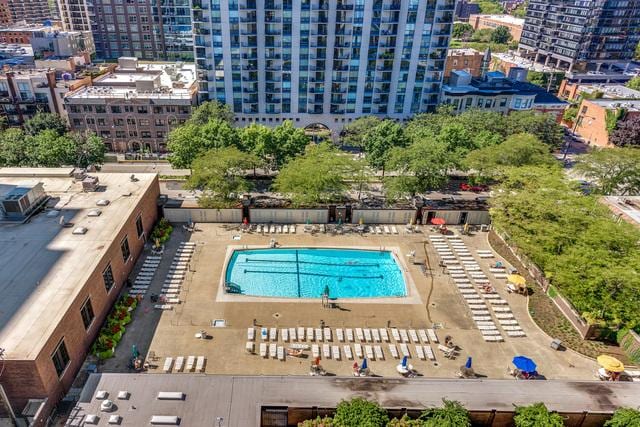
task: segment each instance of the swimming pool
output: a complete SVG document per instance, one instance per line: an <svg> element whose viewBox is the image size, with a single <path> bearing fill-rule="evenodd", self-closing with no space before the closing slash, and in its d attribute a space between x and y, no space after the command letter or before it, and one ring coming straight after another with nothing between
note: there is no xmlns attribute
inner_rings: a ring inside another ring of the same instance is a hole
<svg viewBox="0 0 640 427"><path fill-rule="evenodd" d="M355 298L402 297L408 295L403 274L393 254L389 251L352 249L316 248L280 248L278 249L262 249L234 250L228 263L225 275L225 282L233 287L242 295L294 298L320 298L328 286L329 298Z"/></svg>

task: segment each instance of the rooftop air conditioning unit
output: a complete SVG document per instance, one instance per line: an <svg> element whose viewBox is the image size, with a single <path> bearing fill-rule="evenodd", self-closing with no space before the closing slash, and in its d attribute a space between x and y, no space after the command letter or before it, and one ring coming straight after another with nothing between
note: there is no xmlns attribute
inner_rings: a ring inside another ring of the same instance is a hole
<svg viewBox="0 0 640 427"><path fill-rule="evenodd" d="M25 218L39 205L41 201L47 197L44 191L42 182L34 185L19 185L4 196L1 202L1 208L7 218L20 220Z"/></svg>
<svg viewBox="0 0 640 427"><path fill-rule="evenodd" d="M99 181L98 177L87 176L86 178L82 180L83 191L88 192L96 192L99 186Z"/></svg>

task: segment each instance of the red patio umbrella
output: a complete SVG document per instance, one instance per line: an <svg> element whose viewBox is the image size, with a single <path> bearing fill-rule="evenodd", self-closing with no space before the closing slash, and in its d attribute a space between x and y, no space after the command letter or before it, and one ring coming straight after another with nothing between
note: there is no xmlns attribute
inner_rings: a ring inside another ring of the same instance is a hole
<svg viewBox="0 0 640 427"><path fill-rule="evenodd" d="M436 218L432 218L430 222L434 225L445 225L446 223L445 219L444 218L434 217Z"/></svg>
<svg viewBox="0 0 640 427"><path fill-rule="evenodd" d="M246 225L249 223L248 219L249 218L245 217L243 219L243 224Z"/></svg>

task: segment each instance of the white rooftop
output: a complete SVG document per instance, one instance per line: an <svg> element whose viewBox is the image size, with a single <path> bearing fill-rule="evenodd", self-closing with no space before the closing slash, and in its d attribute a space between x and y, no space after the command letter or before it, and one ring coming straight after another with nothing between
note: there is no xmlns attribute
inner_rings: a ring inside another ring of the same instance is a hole
<svg viewBox="0 0 640 427"><path fill-rule="evenodd" d="M70 169L46 169L39 175L36 170L28 169L21 175L14 169L0 169L0 198L20 184L41 182L47 195L51 197L47 211L37 214L24 224L0 224L0 346L6 350L5 355L7 359L35 359L37 355L74 299L104 256L116 233L150 187L156 185L155 174L136 174L137 182L131 182L130 174L102 173L89 174L99 178L100 185L105 187L104 191L94 192L83 192L81 182L75 183L68 175ZM96 218L87 216L88 211L96 208L96 201L107 198L111 203L105 207L101 207L102 214ZM72 231L77 225L88 228L86 235L73 235ZM61 215L75 227L63 228L60 224ZM47 215L51 210L59 210L59 215Z"/></svg>
<svg viewBox="0 0 640 427"><path fill-rule="evenodd" d="M629 88L623 85L617 84L608 84L605 83L601 84L580 84L580 90L588 93L601 92L604 94L604 98L634 99L640 99L640 91Z"/></svg>
<svg viewBox="0 0 640 427"><path fill-rule="evenodd" d="M477 55L482 53L477 50L472 48L454 48L448 50L448 56L463 56Z"/></svg>
<svg viewBox="0 0 640 427"><path fill-rule="evenodd" d="M595 99L593 100L587 100L590 102L608 109L624 108L628 111L636 112L640 112L640 99L636 100L616 99Z"/></svg>
<svg viewBox="0 0 640 427"><path fill-rule="evenodd" d="M510 25L523 26L525 21L524 19L515 17L511 15L506 14L494 15L472 15L474 16L478 16L484 19L488 19L493 21L500 22Z"/></svg>

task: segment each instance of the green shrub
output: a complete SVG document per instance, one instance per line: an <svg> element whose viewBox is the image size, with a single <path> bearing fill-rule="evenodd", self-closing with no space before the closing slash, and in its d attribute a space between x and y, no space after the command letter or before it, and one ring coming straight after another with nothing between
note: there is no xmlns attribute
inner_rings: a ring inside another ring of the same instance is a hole
<svg viewBox="0 0 640 427"><path fill-rule="evenodd" d="M439 408L433 408L425 410L420 416L420 420L424 421L423 427L470 427L471 425L468 412L459 402L443 399L443 407Z"/></svg>
<svg viewBox="0 0 640 427"><path fill-rule="evenodd" d="M335 425L332 418L325 416L324 418L320 418L319 415L316 419L310 420L306 420L300 423L298 423L298 427L332 427Z"/></svg>
<svg viewBox="0 0 640 427"><path fill-rule="evenodd" d="M339 403L333 421L335 427L383 427L390 421L385 409L381 407L375 402L368 401L361 398L355 398L349 401L343 401Z"/></svg>
<svg viewBox="0 0 640 427"><path fill-rule="evenodd" d="M414 420L409 418L406 413L401 419L396 418L392 419L387 425L387 427L423 427L427 424L422 420Z"/></svg>
<svg viewBox="0 0 640 427"><path fill-rule="evenodd" d="M635 409L627 408L618 408L615 412L612 418L603 424L606 427L640 427L640 411Z"/></svg>
<svg viewBox="0 0 640 427"><path fill-rule="evenodd" d="M162 244L169 240L171 234L173 230L173 228L169 222L166 218L162 218L158 223L153 230L151 234L151 238L154 244L156 240L161 244Z"/></svg>
<svg viewBox="0 0 640 427"><path fill-rule="evenodd" d="M550 412L543 403L536 403L528 406L517 407L515 413L514 422L516 427L563 427L564 425L563 418L557 413Z"/></svg>

